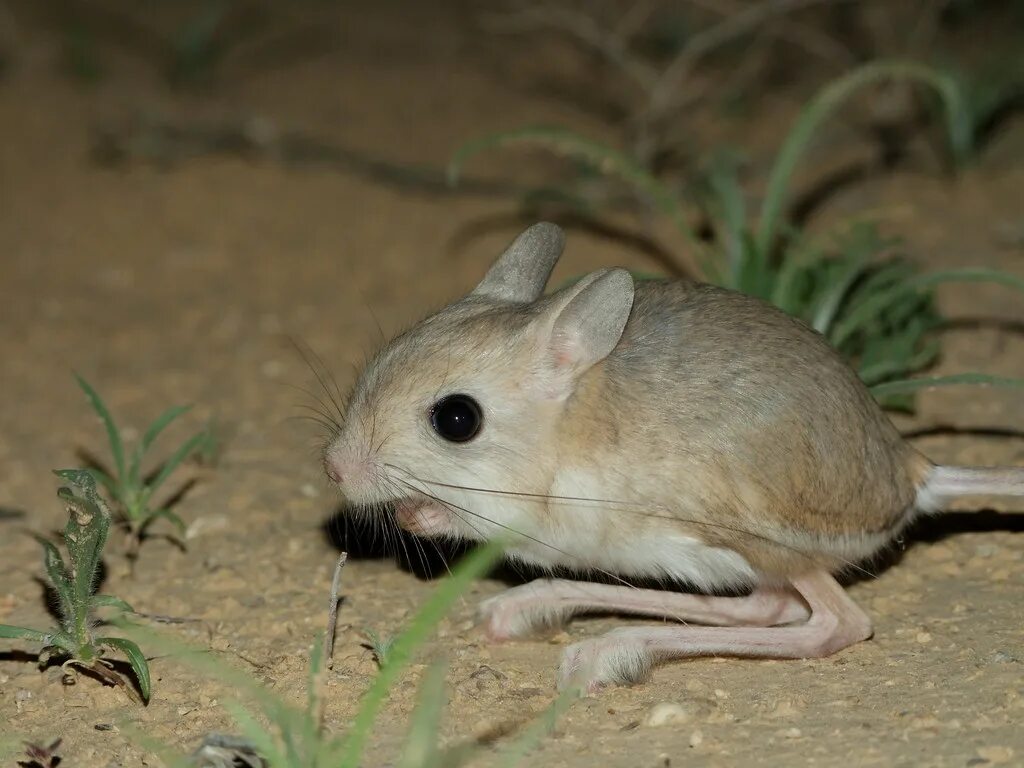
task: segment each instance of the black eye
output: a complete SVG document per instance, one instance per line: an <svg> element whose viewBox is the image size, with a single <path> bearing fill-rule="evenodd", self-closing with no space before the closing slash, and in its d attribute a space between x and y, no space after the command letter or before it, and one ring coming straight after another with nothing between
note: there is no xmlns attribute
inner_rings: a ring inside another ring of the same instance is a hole
<svg viewBox="0 0 1024 768"><path fill-rule="evenodd" d="M480 431L483 421L483 415L479 404L470 396L463 394L454 394L443 398L434 404L430 412L431 424L436 433L448 441L457 442L465 442L474 438Z"/></svg>

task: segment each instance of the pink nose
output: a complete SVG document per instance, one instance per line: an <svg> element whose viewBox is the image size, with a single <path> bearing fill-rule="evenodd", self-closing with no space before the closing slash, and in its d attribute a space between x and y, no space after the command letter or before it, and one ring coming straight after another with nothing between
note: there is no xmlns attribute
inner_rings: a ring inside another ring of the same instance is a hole
<svg viewBox="0 0 1024 768"><path fill-rule="evenodd" d="M354 457L345 451L331 451L324 457L324 470L329 479L340 486L355 486L364 484L369 480L370 467L369 462L363 457Z"/></svg>
<svg viewBox="0 0 1024 768"><path fill-rule="evenodd" d="M335 483L340 485L343 479L347 473L342 471L342 463L339 456L335 454L330 454L325 457L324 464L325 472L329 479Z"/></svg>

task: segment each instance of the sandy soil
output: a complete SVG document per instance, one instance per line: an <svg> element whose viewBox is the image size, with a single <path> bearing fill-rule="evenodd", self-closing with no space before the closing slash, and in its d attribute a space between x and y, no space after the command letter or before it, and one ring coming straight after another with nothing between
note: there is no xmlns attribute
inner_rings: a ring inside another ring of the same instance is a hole
<svg viewBox="0 0 1024 768"><path fill-rule="evenodd" d="M226 454L216 470L189 470L199 481L176 507L193 532L185 552L158 538L148 541L133 579L126 574L117 540L111 545L105 589L147 612L195 619L173 630L211 647L296 702L304 695L309 644L322 626L338 536L327 535L339 503L320 475L315 432L293 419L315 381L288 339L299 338L320 354L344 386L354 365L385 335L471 286L496 252L520 227L514 199L416 193L323 167L286 168L270 159L202 158L165 171L138 163L112 171L89 161L94 129L145 108L181 120L262 118L389 159L441 166L460 141L489 129L546 121L598 130L592 119L530 87L525 65L512 79L468 40L456 9L377 3L327 16L332 47L269 69L236 62L211 91L172 94L151 71L110 51L105 80L81 87L57 71L54 35L27 21L16 61L0 82L0 504L25 518L0 521L0 621L42 627L49 621L38 582L40 551L20 529L49 530L63 525L50 469L78 464L78 451L103 452L102 431L70 379L73 368L96 384L131 435L169 403L194 402L197 409L168 436L168 445L215 415L232 429ZM612 689L576 705L531 762L554 766L921 766L1020 765L1024 760L1024 535L1020 516L995 513L955 516L916 531L897 565L850 590L876 621L876 638L827 660L787 662L700 660L660 667L645 686ZM0 734L42 741L63 736L64 765L78 767L158 764L116 725L129 720L146 733L190 750L206 732L233 728L220 703L232 693L166 657L153 659L154 697L145 709L91 680L63 688L58 669L40 673L19 644L4 642L0 660ZM1022 273L1024 138L1019 120L956 182L924 164L857 185L830 201L829 216L879 210L915 256L933 267L986 264ZM490 646L472 625L474 603L504 586L486 579L444 623L432 650L450 661L450 702L442 737L452 743L513 729L551 702L555 664L564 645L625 623L613 618L578 620L553 637ZM433 588L429 579L351 531L340 629L326 718L342 728L376 669L361 632L395 633ZM1024 463L1024 400L1016 393L963 389L927 394L916 417L899 421L933 459L962 463ZM1024 304L1007 290L969 285L941 291L942 306L959 321L946 335L942 373L974 369L1024 377ZM576 229L556 278L599 266L652 267L643 252ZM385 765L403 731L422 663L402 682L376 733L371 765ZM770 147L792 113L792 101L774 96L761 106L769 119L727 129ZM534 56L521 42L501 41L509 62ZM652 707L677 704L670 724L650 725Z"/></svg>

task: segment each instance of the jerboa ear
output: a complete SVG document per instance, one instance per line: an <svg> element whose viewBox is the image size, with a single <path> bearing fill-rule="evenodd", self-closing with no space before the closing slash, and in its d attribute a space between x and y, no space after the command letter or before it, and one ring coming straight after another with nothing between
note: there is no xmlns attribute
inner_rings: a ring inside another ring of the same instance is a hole
<svg viewBox="0 0 1024 768"><path fill-rule="evenodd" d="M607 356L619 342L632 309L634 298L634 282L628 271L616 268L601 270L590 274L552 298L552 306L545 310L540 321L543 340L555 371L574 379Z"/></svg>
<svg viewBox="0 0 1024 768"><path fill-rule="evenodd" d="M565 236L560 227L552 223L542 222L530 227L520 234L497 260L471 295L480 296L513 303L531 303L540 297L551 273L564 248Z"/></svg>

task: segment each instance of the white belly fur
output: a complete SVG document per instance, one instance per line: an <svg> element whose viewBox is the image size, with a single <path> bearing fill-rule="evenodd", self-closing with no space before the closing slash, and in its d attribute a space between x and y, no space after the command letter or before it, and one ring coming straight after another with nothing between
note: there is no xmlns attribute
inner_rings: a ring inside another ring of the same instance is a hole
<svg viewBox="0 0 1024 768"><path fill-rule="evenodd" d="M552 501L548 510L552 527L543 532L542 537L558 547L565 555L546 547L522 546L508 553L532 564L548 567L562 566L584 571L606 572L614 575L666 579L687 583L706 591L750 586L759 581L756 572L740 554L728 549L706 545L695 538L673 531L671 521L636 517L640 509L603 503ZM551 491L554 496L580 498L617 498L616 490L607 488L594 473L576 471L560 473Z"/></svg>

